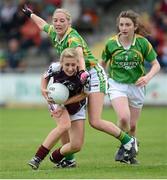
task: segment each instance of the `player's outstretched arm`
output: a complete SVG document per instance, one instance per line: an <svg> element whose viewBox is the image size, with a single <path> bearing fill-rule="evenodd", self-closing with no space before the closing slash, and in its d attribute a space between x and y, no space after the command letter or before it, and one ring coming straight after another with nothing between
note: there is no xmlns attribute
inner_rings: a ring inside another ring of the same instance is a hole
<svg viewBox="0 0 167 180"><path fill-rule="evenodd" d="M23 13L28 17L32 19L39 28L41 30L43 30L43 28L47 23L45 20L33 13L33 12L26 4L22 10Z"/></svg>

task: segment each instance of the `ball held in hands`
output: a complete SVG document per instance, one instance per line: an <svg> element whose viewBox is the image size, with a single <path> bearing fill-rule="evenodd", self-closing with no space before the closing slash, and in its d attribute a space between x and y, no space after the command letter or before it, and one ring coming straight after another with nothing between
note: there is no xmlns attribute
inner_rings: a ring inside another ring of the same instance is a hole
<svg viewBox="0 0 167 180"><path fill-rule="evenodd" d="M66 102L69 97L69 89L64 85L60 83L55 83L48 85L48 89L47 87L48 93L48 98L49 98L55 102L57 104L63 104Z"/></svg>

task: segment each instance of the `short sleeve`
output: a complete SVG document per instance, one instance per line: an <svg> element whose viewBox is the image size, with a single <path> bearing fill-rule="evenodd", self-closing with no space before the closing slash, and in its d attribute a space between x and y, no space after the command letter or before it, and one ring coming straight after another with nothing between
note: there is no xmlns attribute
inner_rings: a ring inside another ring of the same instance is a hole
<svg viewBox="0 0 167 180"><path fill-rule="evenodd" d="M147 47L144 57L146 61L150 62L156 59L157 58L157 54L153 48L150 42L148 40L147 43Z"/></svg>
<svg viewBox="0 0 167 180"><path fill-rule="evenodd" d="M44 77L45 79L51 77L56 73L59 73L61 69L61 66L59 62L54 62L56 63L52 63L49 67L48 70L44 73Z"/></svg>

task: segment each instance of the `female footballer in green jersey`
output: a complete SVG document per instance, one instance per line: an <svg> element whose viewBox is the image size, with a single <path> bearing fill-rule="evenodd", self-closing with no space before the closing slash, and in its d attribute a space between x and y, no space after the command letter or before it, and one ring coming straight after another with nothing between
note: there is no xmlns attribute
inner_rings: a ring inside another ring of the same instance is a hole
<svg viewBox="0 0 167 180"><path fill-rule="evenodd" d="M136 128L140 113L143 105L145 93L145 87L155 74L160 70L160 66L157 60L157 56L149 41L143 36L147 32L142 24L140 23L138 14L130 10L121 12L117 20L118 34L110 38L107 42L103 51L102 56L102 65L105 69L108 64L108 69L110 89L109 94L113 107L118 117L118 123L120 128L134 137L136 134ZM151 65L151 70L147 73L145 72L144 61L148 61ZM121 148L116 157L116 160L119 160L119 152L121 155Z"/></svg>
<svg viewBox="0 0 167 180"><path fill-rule="evenodd" d="M126 152L127 157L122 157L121 161L128 162L136 153L136 140L130 137L119 129L116 125L111 122L107 121L101 119L101 115L103 108L104 96L107 91L108 86L107 81L107 77L105 73L103 68L98 64L98 61L92 54L86 43L76 30L71 27L71 15L64 9L56 9L53 15L53 25L50 25L44 20L32 12L29 8L25 6L23 12L34 21L41 30L46 32L51 39L57 53L61 55L62 51L67 48L75 48L79 55L79 62L80 78L81 82L85 83L89 79L89 84L88 107L88 117L90 125L94 128L104 132L117 138L121 141ZM127 143L130 146L126 146Z"/></svg>

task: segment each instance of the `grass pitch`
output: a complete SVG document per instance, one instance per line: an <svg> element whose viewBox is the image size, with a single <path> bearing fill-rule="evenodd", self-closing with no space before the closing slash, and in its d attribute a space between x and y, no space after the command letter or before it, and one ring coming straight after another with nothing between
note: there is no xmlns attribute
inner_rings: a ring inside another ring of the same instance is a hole
<svg viewBox="0 0 167 180"><path fill-rule="evenodd" d="M138 165L128 165L119 163L114 161L114 155L120 143L115 138L91 128L86 121L85 138L85 143L82 151L76 154L76 158L78 163L78 167L73 169L55 169L47 156L37 171L32 170L27 164L28 160L33 156L36 150L48 133L55 125L53 120L49 116L47 109L0 109L0 178L3 179L75 179L119 179L123 178L130 179L142 179L146 178L157 179L167 178L167 108L163 107L159 108L155 107L150 108L144 107L138 125L138 138L140 143L138 159L141 163ZM103 118L108 120L117 119L112 109L104 109Z"/></svg>

